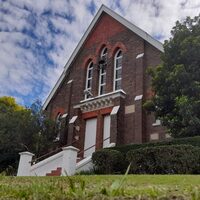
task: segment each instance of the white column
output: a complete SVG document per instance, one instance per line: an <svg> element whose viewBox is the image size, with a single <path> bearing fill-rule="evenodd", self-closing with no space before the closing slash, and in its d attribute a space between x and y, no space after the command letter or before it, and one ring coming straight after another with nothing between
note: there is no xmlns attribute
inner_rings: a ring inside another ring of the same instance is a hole
<svg viewBox="0 0 200 200"><path fill-rule="evenodd" d="M30 172L31 166L32 157L35 155L29 152L22 152L18 154L20 155L20 160L19 162L17 176L30 176Z"/></svg>
<svg viewBox="0 0 200 200"><path fill-rule="evenodd" d="M63 149L63 153L62 170L62 175L74 175L76 170L77 152L78 154L79 149L76 148L72 146L68 146L68 147L61 148Z"/></svg>

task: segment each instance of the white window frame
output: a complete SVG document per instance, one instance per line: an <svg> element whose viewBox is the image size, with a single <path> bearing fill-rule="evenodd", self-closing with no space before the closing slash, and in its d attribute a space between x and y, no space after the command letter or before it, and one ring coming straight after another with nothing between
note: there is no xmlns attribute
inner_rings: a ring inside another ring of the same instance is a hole
<svg viewBox="0 0 200 200"><path fill-rule="evenodd" d="M120 48L116 53L114 57L114 70L113 85L113 91L119 90L122 88L116 89L116 83L117 81L121 81L121 85L122 83L122 74L121 72L121 77L120 78L116 78L116 71L121 69L122 71L122 63L120 67L118 67L116 66L117 62L117 60L122 59L123 58L122 51ZM121 50L121 54L118 58L117 55L118 55Z"/></svg>
<svg viewBox="0 0 200 200"><path fill-rule="evenodd" d="M90 90L90 92L92 88L92 84L93 72L93 62L92 61L90 62L89 63L87 67L86 79L85 90ZM90 98L86 95L88 94L85 94L85 99L86 99ZM91 83L89 88L88 84L91 79ZM89 77L89 71L91 71L91 77Z"/></svg>
<svg viewBox="0 0 200 200"><path fill-rule="evenodd" d="M105 92L104 92L101 94L101 88L102 86L106 86L106 70L105 68L103 73L103 69L100 69L99 72L99 84L98 95L101 95L105 94ZM101 52L101 56L100 54L101 60L104 56L107 60L107 47L104 47L102 51ZM103 76L105 76L105 83L101 83ZM105 51L106 49L106 53Z"/></svg>
<svg viewBox="0 0 200 200"><path fill-rule="evenodd" d="M60 136L61 122L62 114L59 112L56 117L55 121L58 133L57 131L57 135L54 141L54 142L59 141L61 136Z"/></svg>

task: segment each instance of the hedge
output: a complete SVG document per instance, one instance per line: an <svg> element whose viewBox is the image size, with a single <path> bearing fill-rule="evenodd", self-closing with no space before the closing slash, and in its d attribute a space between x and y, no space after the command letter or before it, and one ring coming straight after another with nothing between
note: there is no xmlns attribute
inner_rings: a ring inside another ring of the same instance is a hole
<svg viewBox="0 0 200 200"><path fill-rule="evenodd" d="M197 136L193 137L184 138L176 139L169 139L164 141L154 142L139 144L133 144L118 146L110 148L111 149L116 150L121 152L125 155L129 150L142 148L149 147L165 146L170 145L190 145L200 147L200 136Z"/></svg>
<svg viewBox="0 0 200 200"><path fill-rule="evenodd" d="M169 146L163 146L149 147L132 150L129 151L126 156L127 160L132 163L131 164L130 173L139 174L195 174L200 173L200 148L189 145L173 145Z"/></svg>
<svg viewBox="0 0 200 200"><path fill-rule="evenodd" d="M131 173L140 173L157 174L190 173L200 173L199 164L200 166L200 136L193 137L177 139L172 139L165 141L155 142L140 144L133 144L115 147L101 150L93 153L92 160L93 160L95 173L106 174L121 173L125 173L126 169L130 162L132 162Z"/></svg>
<svg viewBox="0 0 200 200"><path fill-rule="evenodd" d="M98 174L108 174L119 173L123 173L126 165L128 164L126 163L124 163L124 157L121 152L117 151L118 150L103 149L98 151L97 151L92 154L92 159L94 166L94 172Z"/></svg>

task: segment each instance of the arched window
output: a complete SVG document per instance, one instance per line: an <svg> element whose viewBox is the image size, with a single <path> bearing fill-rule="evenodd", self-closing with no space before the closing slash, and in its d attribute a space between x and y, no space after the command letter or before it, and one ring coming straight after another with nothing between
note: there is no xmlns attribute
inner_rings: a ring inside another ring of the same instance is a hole
<svg viewBox="0 0 200 200"><path fill-rule="evenodd" d="M55 129L56 127L56 132L57 136L55 140L55 141L59 141L60 140L61 130L61 118L62 114L59 112L57 115L55 121L56 125Z"/></svg>
<svg viewBox="0 0 200 200"><path fill-rule="evenodd" d="M91 91L92 87L92 83L93 69L93 62L90 62L87 68L86 80L86 84L84 93L85 95L85 99L87 99L91 97L92 95Z"/></svg>
<svg viewBox="0 0 200 200"><path fill-rule="evenodd" d="M101 52L99 64L99 90L98 94L101 95L105 93L106 81L106 71L107 55L107 49L105 46Z"/></svg>
<svg viewBox="0 0 200 200"><path fill-rule="evenodd" d="M121 89L122 75L122 51L119 49L116 53L114 59L114 72L113 85L113 89L114 91L117 90Z"/></svg>

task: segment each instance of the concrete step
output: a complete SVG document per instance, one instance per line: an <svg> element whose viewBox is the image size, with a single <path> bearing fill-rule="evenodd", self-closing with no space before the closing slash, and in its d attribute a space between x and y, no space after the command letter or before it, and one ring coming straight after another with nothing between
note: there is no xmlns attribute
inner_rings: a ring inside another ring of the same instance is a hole
<svg viewBox="0 0 200 200"><path fill-rule="evenodd" d="M62 169L63 168L59 167L55 170L50 171L52 172L46 174L46 176L61 176L61 173Z"/></svg>

